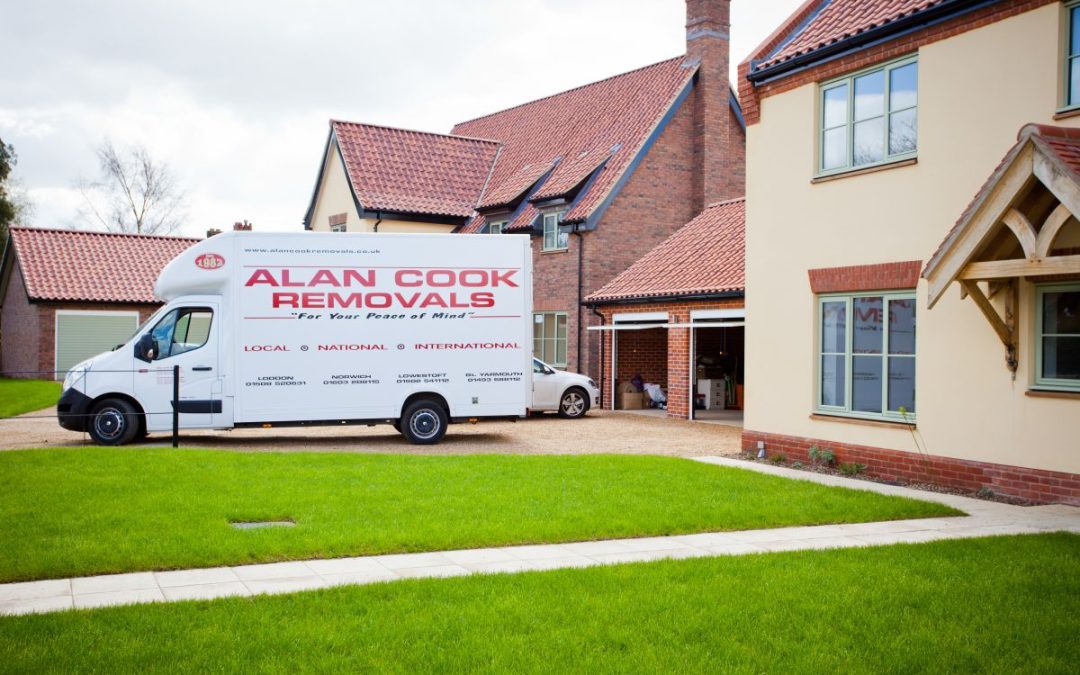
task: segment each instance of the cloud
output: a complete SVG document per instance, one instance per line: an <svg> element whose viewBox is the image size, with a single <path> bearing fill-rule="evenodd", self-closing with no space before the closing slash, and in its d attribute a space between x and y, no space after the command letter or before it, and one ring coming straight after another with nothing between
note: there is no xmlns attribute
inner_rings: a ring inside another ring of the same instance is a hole
<svg viewBox="0 0 1080 675"><path fill-rule="evenodd" d="M297 0L162 1L102 0L94 2L44 1L7 4L0 27L0 44L19 59L0 70L0 134L19 154L18 172L38 206L34 224L51 227L69 222L78 206L71 190L77 178L96 174L93 147L107 136L120 145L139 142L172 166L189 195L187 235L247 218L263 230L297 230L310 197L330 117L446 132L455 123L677 55L683 51L684 7L680 0L467 0L445 1ZM799 0L735 1L733 60L738 60L799 4Z"/></svg>

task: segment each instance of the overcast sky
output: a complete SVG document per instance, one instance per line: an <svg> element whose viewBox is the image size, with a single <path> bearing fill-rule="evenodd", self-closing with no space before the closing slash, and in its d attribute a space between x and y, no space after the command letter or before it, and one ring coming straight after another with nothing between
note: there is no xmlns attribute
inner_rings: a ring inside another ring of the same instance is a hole
<svg viewBox="0 0 1080 675"><path fill-rule="evenodd" d="M0 28L0 138L14 145L20 161L15 172L37 207L32 225L57 228L72 224L81 199L73 184L82 176L95 177L97 169L93 149L106 136L119 145L138 142L172 166L189 197L184 234L202 235L208 227L229 227L235 220L248 219L260 230L297 230L310 198L330 117L446 133L456 123L684 53L685 6L682 0L190 0L184 2L148 0L4 0ZM734 0L732 23L733 67L758 45L802 0Z"/></svg>

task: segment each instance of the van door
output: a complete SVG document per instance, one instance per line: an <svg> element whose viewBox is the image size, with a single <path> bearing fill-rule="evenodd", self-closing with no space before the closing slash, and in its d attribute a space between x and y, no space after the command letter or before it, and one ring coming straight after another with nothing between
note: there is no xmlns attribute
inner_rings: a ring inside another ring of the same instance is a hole
<svg viewBox="0 0 1080 675"><path fill-rule="evenodd" d="M148 431L170 430L172 425L174 367L179 366L179 423L181 428L204 428L222 424L222 389L219 352L220 336L218 303L200 301L175 307L164 313L149 331L152 347L148 354L137 354L134 391L146 414Z"/></svg>

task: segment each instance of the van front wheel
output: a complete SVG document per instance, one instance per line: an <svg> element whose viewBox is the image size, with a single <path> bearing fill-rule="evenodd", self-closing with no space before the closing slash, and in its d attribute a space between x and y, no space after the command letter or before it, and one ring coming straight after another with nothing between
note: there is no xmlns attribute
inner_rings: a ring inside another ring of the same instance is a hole
<svg viewBox="0 0 1080 675"><path fill-rule="evenodd" d="M87 429L92 439L96 444L110 446L128 444L134 440L139 431L140 423L137 410L131 403L123 399L116 398L102 400L92 408Z"/></svg>
<svg viewBox="0 0 1080 675"><path fill-rule="evenodd" d="M448 421L447 413L438 402L426 399L422 399L414 402L407 406L400 421L400 432L413 444L427 445L437 443L445 434Z"/></svg>

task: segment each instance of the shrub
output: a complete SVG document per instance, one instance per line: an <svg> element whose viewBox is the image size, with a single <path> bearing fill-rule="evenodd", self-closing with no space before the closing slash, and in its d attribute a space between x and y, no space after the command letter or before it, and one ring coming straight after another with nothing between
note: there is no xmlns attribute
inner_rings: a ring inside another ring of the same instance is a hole
<svg viewBox="0 0 1080 675"><path fill-rule="evenodd" d="M833 466L836 462L835 456L832 450L828 449L823 449L815 445L810 448L808 455L812 463L824 466Z"/></svg>
<svg viewBox="0 0 1080 675"><path fill-rule="evenodd" d="M841 463L838 467L841 473L846 476L853 477L863 472L868 467L864 464L854 463Z"/></svg>
<svg viewBox="0 0 1080 675"><path fill-rule="evenodd" d="M786 463L787 459L786 455L782 453L777 453L772 455L768 458L771 463L778 465Z"/></svg>

